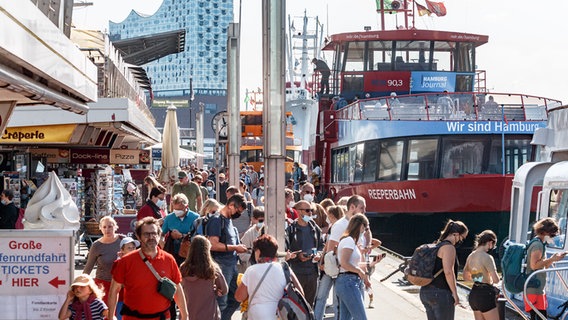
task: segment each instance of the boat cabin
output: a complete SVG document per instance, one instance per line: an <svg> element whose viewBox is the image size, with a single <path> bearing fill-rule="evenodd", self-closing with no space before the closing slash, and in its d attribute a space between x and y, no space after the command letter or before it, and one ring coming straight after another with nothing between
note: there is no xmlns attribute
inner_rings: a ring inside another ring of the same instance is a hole
<svg viewBox="0 0 568 320"><path fill-rule="evenodd" d="M329 41L322 50L333 52L333 59L329 66L332 71L330 86L333 95L340 95L348 101L358 98L367 98L387 96L394 91L397 95L433 92L473 92L476 81L476 48L488 42L488 36L454 32L409 29L405 30L371 31L347 33L332 35Z"/></svg>

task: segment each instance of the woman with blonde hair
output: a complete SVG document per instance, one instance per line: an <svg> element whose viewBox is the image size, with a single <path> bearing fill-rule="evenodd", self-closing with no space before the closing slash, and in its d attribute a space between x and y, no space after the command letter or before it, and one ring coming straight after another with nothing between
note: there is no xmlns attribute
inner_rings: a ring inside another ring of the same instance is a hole
<svg viewBox="0 0 568 320"><path fill-rule="evenodd" d="M369 225L368 219L362 213L356 213L349 221L349 223L340 241L337 249L340 268L340 272L335 282L337 295L339 304L339 319L353 319L362 320L367 319L365 311L363 293L365 287L370 287L370 282L365 272L360 266L362 259L361 253L357 245L361 235L365 232Z"/></svg>
<svg viewBox="0 0 568 320"><path fill-rule="evenodd" d="M181 284L185 295L188 312L188 317L190 320L211 319L221 319L221 314L216 297L226 295L228 291L228 287L220 268L212 258L210 253L211 245L209 241L201 235L197 235L192 241L187 257L180 267L182 278Z"/></svg>
<svg viewBox="0 0 568 320"><path fill-rule="evenodd" d="M207 214L212 214L216 212L220 209L222 205L214 199L207 199L203 204L199 212L200 217L201 216L205 216Z"/></svg>
<svg viewBox="0 0 568 320"><path fill-rule="evenodd" d="M166 188L160 183L152 176L146 176L144 179L144 184L146 187L145 192L143 195L144 199L148 198L153 188L157 188L164 193L166 192Z"/></svg>
<svg viewBox="0 0 568 320"><path fill-rule="evenodd" d="M463 272L464 281L474 281L474 283L468 299L476 320L498 320L499 316L497 306L497 302L499 290L493 285L499 282L499 276L497 273L495 263L493 258L488 252L496 248L497 244L497 238L495 233L490 230L485 230L476 236L474 247L474 251L468 257Z"/></svg>
<svg viewBox="0 0 568 320"><path fill-rule="evenodd" d="M101 320L106 319L108 315L108 307L102 300L104 293L95 283L91 277L86 274L82 274L74 279L66 296L65 301L61 307L58 316L59 319L83 320L81 319Z"/></svg>
<svg viewBox="0 0 568 320"><path fill-rule="evenodd" d="M117 254L120 250L120 243L125 236L116 233L118 226L116 221L110 216L104 216L99 223L99 228L103 234L102 237L95 241L89 250L87 261L83 271L86 274L90 274L95 266L97 266L94 280L97 285L103 286L104 292L108 292L112 278L111 271L113 263L117 258Z"/></svg>

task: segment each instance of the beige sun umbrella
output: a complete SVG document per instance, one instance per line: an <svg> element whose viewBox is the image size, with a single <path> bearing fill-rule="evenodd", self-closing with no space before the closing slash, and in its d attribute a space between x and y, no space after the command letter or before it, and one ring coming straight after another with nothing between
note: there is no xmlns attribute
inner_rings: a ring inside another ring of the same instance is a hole
<svg viewBox="0 0 568 320"><path fill-rule="evenodd" d="M167 110L163 132L162 137L162 165L158 178L161 183L168 188L168 192L170 192L173 185L177 180L179 169L179 128L178 128L176 107L172 105Z"/></svg>

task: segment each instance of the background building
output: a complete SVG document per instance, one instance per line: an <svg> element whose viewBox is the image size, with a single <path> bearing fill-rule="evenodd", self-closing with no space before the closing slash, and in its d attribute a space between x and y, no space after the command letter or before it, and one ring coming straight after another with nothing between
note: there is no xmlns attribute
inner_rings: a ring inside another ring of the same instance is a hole
<svg viewBox="0 0 568 320"><path fill-rule="evenodd" d="M203 102L204 112L204 133L206 138L214 138L214 132L209 124L216 113L226 109L227 73L227 28L229 23L233 21L233 0L165 0L155 14L148 16L132 11L124 21L116 23L110 21L109 26L110 39L115 42L147 35L182 29L186 31L185 47L183 51L143 65L152 83L154 101L151 110L156 120L156 127L161 130L165 119L166 107L172 103L178 108L178 117L181 144L191 146L194 139L195 116L199 108L199 104ZM212 154L206 154L206 164L210 156L212 162Z"/></svg>

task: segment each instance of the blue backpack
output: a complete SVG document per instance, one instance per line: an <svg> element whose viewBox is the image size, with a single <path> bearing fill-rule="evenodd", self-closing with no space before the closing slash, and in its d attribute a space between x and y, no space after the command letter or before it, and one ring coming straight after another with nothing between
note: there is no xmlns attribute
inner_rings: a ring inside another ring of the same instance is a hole
<svg viewBox="0 0 568 320"><path fill-rule="evenodd" d="M532 243L536 241L541 241L537 238L533 238L532 240L525 244L514 243L509 241L506 247L504 254L501 260L502 273L503 277L503 282L507 291L514 294L523 292L524 286L528 276L525 263L528 263L527 250ZM528 287L540 287L540 281L533 277L528 284Z"/></svg>

